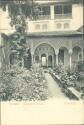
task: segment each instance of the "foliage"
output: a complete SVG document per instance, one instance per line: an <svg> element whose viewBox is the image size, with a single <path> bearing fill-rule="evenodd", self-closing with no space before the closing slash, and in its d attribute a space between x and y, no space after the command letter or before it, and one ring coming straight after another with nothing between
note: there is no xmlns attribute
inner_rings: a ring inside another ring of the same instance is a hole
<svg viewBox="0 0 84 125"><path fill-rule="evenodd" d="M0 92L0 100L5 100L3 101L10 100L43 100L47 99L48 95L47 97L48 94L47 87L45 83L46 81L41 69L40 69L37 71L32 70L34 69L30 70L26 70L25 68L17 67L13 67L12 69L6 72L4 72L3 77L2 79L1 77Z"/></svg>
<svg viewBox="0 0 84 125"><path fill-rule="evenodd" d="M8 100L6 99L10 100L13 90L13 87L11 83L11 78L9 74L3 73L2 77L1 75L0 78L0 83L1 81L0 86L0 100Z"/></svg>
<svg viewBox="0 0 84 125"><path fill-rule="evenodd" d="M31 68L32 60L30 49L27 50L27 55L24 55L24 67L27 68Z"/></svg>
<svg viewBox="0 0 84 125"><path fill-rule="evenodd" d="M80 74L76 69L74 70L72 69L71 71L68 67L68 69L61 65L62 66L58 65L60 66L55 66L57 67L53 70L57 73L55 74L58 74L63 85L64 84L68 86L74 86L75 82L79 80L80 76Z"/></svg>
<svg viewBox="0 0 84 125"><path fill-rule="evenodd" d="M26 68L31 68L32 61L31 52L29 47L27 47L28 45L26 43L26 38L24 37L19 36L21 37L16 40L11 42L10 43L11 53L10 58L10 62L12 65L16 64L22 66L24 66Z"/></svg>
<svg viewBox="0 0 84 125"><path fill-rule="evenodd" d="M16 32L11 35L7 37L5 36L7 35L4 36L6 40L4 41L9 41L10 43L11 44L9 49L11 49L11 54L10 56L12 57L11 61L12 65L14 62L13 62L15 59L15 63L19 63L17 64L22 65L21 63L23 59L24 61L24 65L26 68L30 68L32 62L30 49L26 47L26 36L28 28L27 21L26 21L28 18L35 19L38 14L37 14L38 9L37 9L38 7L36 3L31 0L26 1L26 0L23 1L17 0L18 1L14 0L1 0L0 2L0 6L4 11L8 10L9 18L10 16L11 20L10 24L13 28L14 26L16 30ZM28 66L27 64L28 62Z"/></svg>
<svg viewBox="0 0 84 125"><path fill-rule="evenodd" d="M38 5L32 0L22 0L24 1L16 0L8 0L10 1L6 0L0 0L0 6L5 12L8 8L9 16L11 19L11 24L10 22L11 26L18 24L21 24L25 26L26 25L25 20L28 18L35 19L38 14L37 13L39 12L37 8L38 8ZM20 16L21 14L22 16L23 17Z"/></svg>

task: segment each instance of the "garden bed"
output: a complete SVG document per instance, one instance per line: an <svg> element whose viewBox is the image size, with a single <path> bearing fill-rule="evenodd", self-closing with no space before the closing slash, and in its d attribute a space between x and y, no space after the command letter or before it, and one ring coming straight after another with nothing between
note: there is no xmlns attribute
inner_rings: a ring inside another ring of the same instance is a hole
<svg viewBox="0 0 84 125"><path fill-rule="evenodd" d="M30 100L28 101L37 100L46 100L48 97L48 91L46 81L44 75L42 71L42 69L37 70L39 71L33 69L29 70L22 68L23 69L19 68L16 68L16 67L8 71L3 73L3 75L0 79L1 79L0 82L1 80L0 89L0 99L1 101L20 100L18 101L23 100Z"/></svg>
<svg viewBox="0 0 84 125"><path fill-rule="evenodd" d="M78 100L83 99L83 95L84 91L81 90L81 84L79 84L77 85L78 80L79 76L79 73L78 72L72 73L70 71L70 73L66 71L63 71L65 70L59 67L56 67L53 71L51 68L50 73L55 80L56 80L58 84L61 88L64 94L68 96L70 99L74 99ZM78 86L79 89L77 89ZM80 92L79 90L80 88ZM84 83L83 84L84 86Z"/></svg>

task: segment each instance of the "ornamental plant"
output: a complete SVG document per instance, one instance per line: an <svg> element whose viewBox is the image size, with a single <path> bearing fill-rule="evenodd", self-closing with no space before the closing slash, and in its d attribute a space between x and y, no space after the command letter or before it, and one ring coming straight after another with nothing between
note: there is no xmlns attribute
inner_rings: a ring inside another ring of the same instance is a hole
<svg viewBox="0 0 84 125"><path fill-rule="evenodd" d="M18 100L16 101L27 100L31 101L34 100L46 100L48 97L48 87L47 87L45 78L43 74L42 69L38 70L38 71L31 69L32 70L28 70L25 68L17 67L17 66L15 67L14 65L13 69L12 69L8 71L3 73L3 76L0 77L1 84L0 85L0 100L3 101Z"/></svg>

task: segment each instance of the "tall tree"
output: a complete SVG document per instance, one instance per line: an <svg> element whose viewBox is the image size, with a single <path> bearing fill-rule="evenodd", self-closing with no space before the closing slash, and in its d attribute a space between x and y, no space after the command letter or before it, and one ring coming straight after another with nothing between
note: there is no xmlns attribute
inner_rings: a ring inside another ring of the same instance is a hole
<svg viewBox="0 0 84 125"><path fill-rule="evenodd" d="M10 25L13 27L14 26L16 30L17 31L13 34L9 36L8 35L8 40L6 41L13 41L10 44L11 50L11 54L10 59L11 57L10 61L12 65L13 63L13 59L16 58L17 62L21 62L23 59L25 61L24 66L27 68L31 67L31 56L30 49L29 49L25 46L26 42L25 35L26 37L27 29L27 24L26 19L28 18L35 19L37 15L37 4L34 3L33 0L23 0L25 1L17 0L1 0L0 2L0 6L5 12L8 9L9 16L11 19ZM19 64L23 65L21 63Z"/></svg>

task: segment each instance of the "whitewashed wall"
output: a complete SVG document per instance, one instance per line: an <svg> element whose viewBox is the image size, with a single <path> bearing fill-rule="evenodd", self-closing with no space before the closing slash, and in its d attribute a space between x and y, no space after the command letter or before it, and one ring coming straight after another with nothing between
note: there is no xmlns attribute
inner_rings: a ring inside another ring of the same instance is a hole
<svg viewBox="0 0 84 125"><path fill-rule="evenodd" d="M27 20L28 24L28 31L29 33L36 32L42 32L57 31L69 31L69 30L71 31L79 29L83 24L83 5L81 4L73 4L72 9L72 18L70 19L57 19L53 20L55 19L49 20L43 20L31 21ZM7 34L11 33L15 31L14 27L12 28L11 29L10 23L10 19L8 15L8 14L7 10L6 12L3 12L0 8L0 32L6 33ZM64 28L64 24L65 24L67 23L70 25L66 28ZM61 28L59 28L56 26L60 23L61 24ZM37 24L38 25L41 27L38 29L36 29ZM45 25L48 27L44 29L43 27L44 27L44 25ZM51 10L53 11L52 8Z"/></svg>
<svg viewBox="0 0 84 125"><path fill-rule="evenodd" d="M28 21L28 30L30 33L33 32L41 32L56 31L69 31L70 30L71 31L79 29L83 24L83 5L81 4L73 4L72 7L72 18L68 19L56 19L52 20L54 19L50 20L42 20L32 21ZM60 22L61 26L61 28L57 28L57 26ZM67 23L69 26L66 28L64 28L64 25ZM43 25L47 25L47 28L45 29L43 29ZM37 24L38 25L41 27L38 29L36 29Z"/></svg>
<svg viewBox="0 0 84 125"><path fill-rule="evenodd" d="M10 34L11 33L15 31L14 28L11 27L10 24L11 19L9 18L8 11L3 11L1 8L0 11L0 33Z"/></svg>

